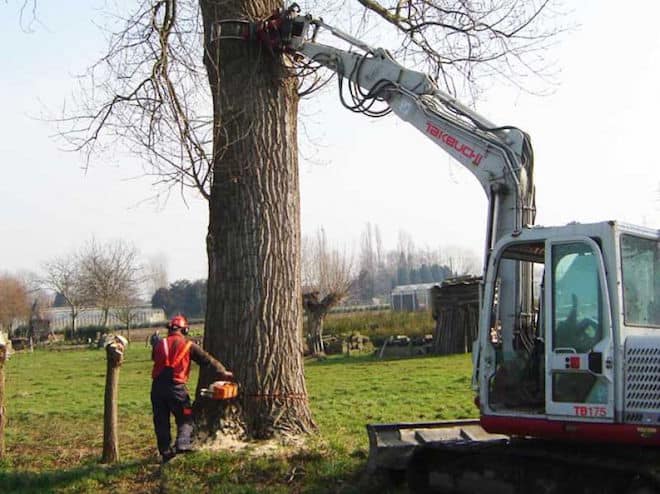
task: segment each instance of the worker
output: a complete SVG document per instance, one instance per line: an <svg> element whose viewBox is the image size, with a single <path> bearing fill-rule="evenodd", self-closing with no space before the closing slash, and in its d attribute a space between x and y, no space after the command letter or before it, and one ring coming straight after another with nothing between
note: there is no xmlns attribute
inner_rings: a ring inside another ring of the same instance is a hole
<svg viewBox="0 0 660 494"><path fill-rule="evenodd" d="M180 453L191 451L192 417L191 401L186 386L190 372L191 360L195 361L199 366L214 369L219 380L233 380L233 374L196 344L184 338L190 328L184 315L175 315L167 325L168 335L157 343L152 350L153 367L151 396L154 424L158 449L164 464ZM174 415L177 427L177 437L174 445L171 444L170 421L170 414Z"/></svg>
<svg viewBox="0 0 660 494"><path fill-rule="evenodd" d="M162 339L160 335L160 331L159 329L155 329L153 333L152 333L147 339L145 347L147 345L151 346L152 350L158 342Z"/></svg>

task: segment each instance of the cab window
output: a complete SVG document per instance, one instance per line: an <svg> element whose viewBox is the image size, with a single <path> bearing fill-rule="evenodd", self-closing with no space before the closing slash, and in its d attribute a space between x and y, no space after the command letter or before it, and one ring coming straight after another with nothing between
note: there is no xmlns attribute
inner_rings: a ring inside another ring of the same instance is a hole
<svg viewBox="0 0 660 494"><path fill-rule="evenodd" d="M626 325L633 326L645 326L660 327L660 244L658 240L647 239L630 235L621 235L621 256L623 291L624 320Z"/></svg>
<svg viewBox="0 0 660 494"><path fill-rule="evenodd" d="M553 350L562 348L571 349L579 353L586 353L602 338L603 332L601 316L602 294L599 279L599 258L589 245L579 242L554 245L552 249L552 274L553 322L552 326L553 338Z"/></svg>

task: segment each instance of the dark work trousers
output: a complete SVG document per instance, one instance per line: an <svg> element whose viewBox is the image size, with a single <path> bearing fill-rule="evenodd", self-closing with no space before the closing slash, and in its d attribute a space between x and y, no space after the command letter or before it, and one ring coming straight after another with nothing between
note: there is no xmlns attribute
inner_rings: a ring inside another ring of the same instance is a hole
<svg viewBox="0 0 660 494"><path fill-rule="evenodd" d="M177 428L177 434L175 446L175 451L185 451L191 449L192 419L191 401L185 384L174 384L170 376L160 374L152 383L151 398L153 413L153 419L157 441L158 449L161 455L168 453L171 447L170 414L174 415ZM162 374L168 374L167 369Z"/></svg>

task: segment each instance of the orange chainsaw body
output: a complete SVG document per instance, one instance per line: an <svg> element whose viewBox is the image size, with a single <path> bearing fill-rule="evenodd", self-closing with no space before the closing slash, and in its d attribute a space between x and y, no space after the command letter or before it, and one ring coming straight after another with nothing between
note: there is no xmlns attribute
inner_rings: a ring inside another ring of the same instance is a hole
<svg viewBox="0 0 660 494"><path fill-rule="evenodd" d="M238 395L238 384L230 381L216 381L207 388L201 391L202 395L215 400L224 400L234 398Z"/></svg>

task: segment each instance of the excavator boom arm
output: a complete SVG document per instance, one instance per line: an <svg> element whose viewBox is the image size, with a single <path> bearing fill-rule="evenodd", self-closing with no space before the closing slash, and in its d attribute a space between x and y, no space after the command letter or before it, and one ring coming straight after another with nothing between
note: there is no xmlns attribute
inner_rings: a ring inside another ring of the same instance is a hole
<svg viewBox="0 0 660 494"><path fill-rule="evenodd" d="M521 230L522 225L534 223L534 206L532 176L532 151L528 136L517 128L497 126L438 88L428 75L406 68L394 60L386 50L372 47L358 39L309 15L300 15L297 6L293 5L258 23L239 21L225 21L224 27L218 28L219 37L238 37L257 40L274 52L284 52L319 64L336 73L341 85L345 82L352 84L353 103L342 100L349 110L375 116L381 116L391 111L412 125L470 171L480 182L489 200L489 211L485 253L486 258L497 240L503 235ZM324 30L354 47L356 51L326 45L315 41L319 30ZM233 36L225 34L242 22ZM385 110L372 110L380 104L386 105Z"/></svg>

